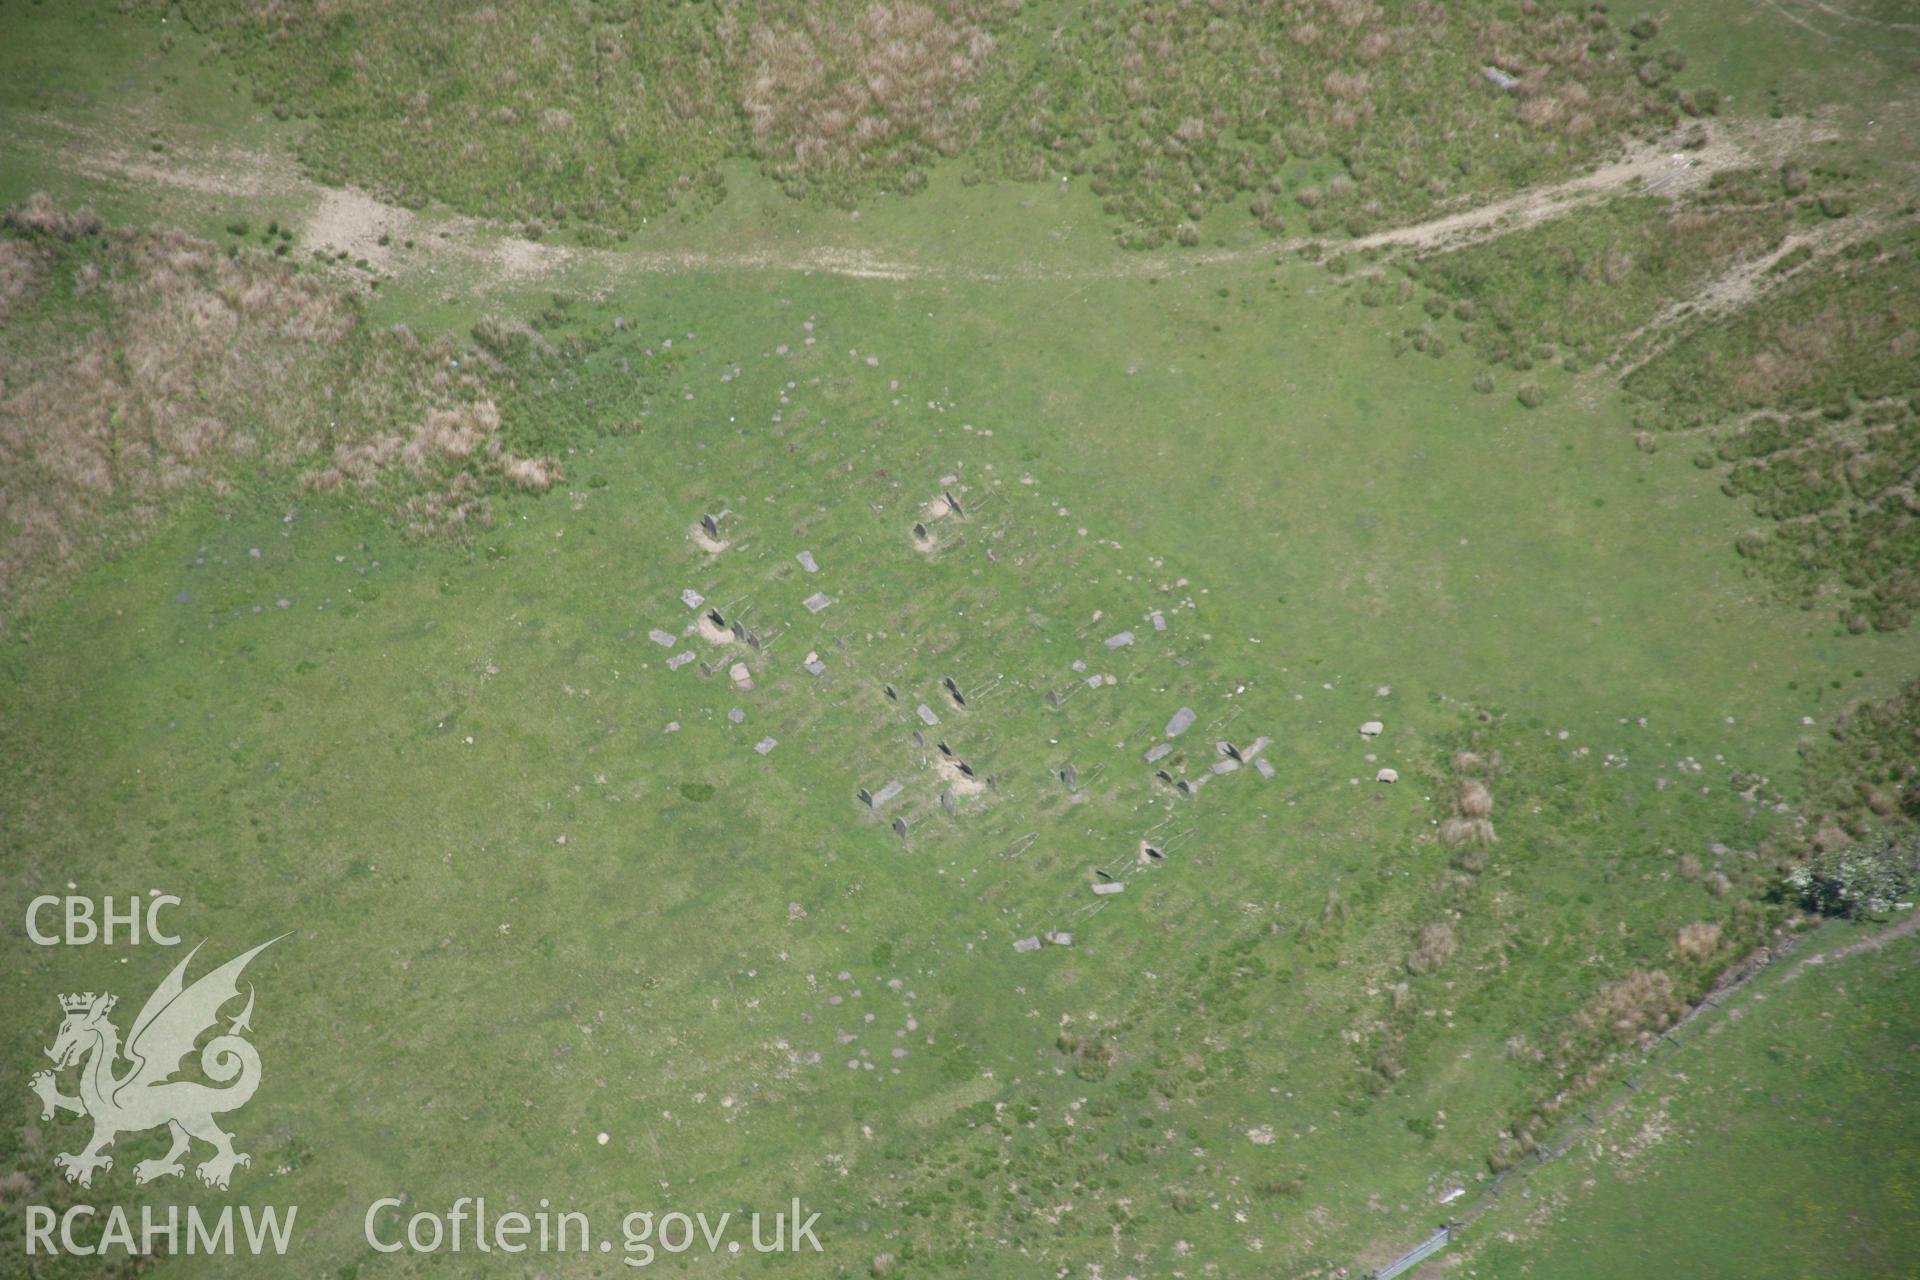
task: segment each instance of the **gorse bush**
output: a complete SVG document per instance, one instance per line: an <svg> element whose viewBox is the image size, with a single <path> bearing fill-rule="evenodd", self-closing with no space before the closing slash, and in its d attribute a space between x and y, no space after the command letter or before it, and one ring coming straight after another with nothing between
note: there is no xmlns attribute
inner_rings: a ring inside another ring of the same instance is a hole
<svg viewBox="0 0 1920 1280"><path fill-rule="evenodd" d="M1795 862L1782 877L1782 891L1806 910L1848 919L1889 913L1920 882L1920 838L1909 832L1881 833L1868 840L1833 849L1816 849L1805 859Z"/></svg>

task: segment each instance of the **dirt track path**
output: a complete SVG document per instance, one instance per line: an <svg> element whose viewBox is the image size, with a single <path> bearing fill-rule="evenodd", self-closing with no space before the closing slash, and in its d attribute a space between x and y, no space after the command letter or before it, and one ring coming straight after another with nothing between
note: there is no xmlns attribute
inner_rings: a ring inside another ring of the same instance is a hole
<svg viewBox="0 0 1920 1280"><path fill-rule="evenodd" d="M326 187L308 178L284 155L227 150L203 154L180 152L162 164L110 137L73 130L20 138L15 144L60 154L70 168L93 180L197 196L271 198L307 209L299 225L301 244L362 261L401 282L440 274L478 279L481 290L532 284L581 268L606 283L648 275L709 271L798 271L880 280L949 279L991 283L1048 280L1088 282L1175 273L1296 253L1311 246L1399 254L1432 252L1477 243L1532 227L1608 198L1634 192L1670 198L1698 188L1723 169L1774 161L1808 141L1805 126L1784 120L1763 128L1713 128L1705 145L1682 150L1675 139L1636 145L1619 158L1575 178L1523 191L1506 198L1346 241L1299 235L1222 250L1121 255L1104 266L1065 268L1029 261L988 268L874 252L846 245L812 244L728 251L599 250L554 245L513 235L503 226L464 216L424 217L358 189ZM393 247L410 240L418 247L406 254Z"/></svg>

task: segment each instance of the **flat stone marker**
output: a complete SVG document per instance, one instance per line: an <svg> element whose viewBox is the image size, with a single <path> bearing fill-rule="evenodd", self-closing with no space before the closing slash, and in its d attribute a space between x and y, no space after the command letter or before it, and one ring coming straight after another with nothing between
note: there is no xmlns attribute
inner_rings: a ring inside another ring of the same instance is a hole
<svg viewBox="0 0 1920 1280"><path fill-rule="evenodd" d="M939 724L939 719L936 713L925 703L920 703L916 709L917 716L928 726L934 726Z"/></svg>
<svg viewBox="0 0 1920 1280"><path fill-rule="evenodd" d="M1151 763L1156 762L1172 752L1172 744L1162 742L1149 749L1145 756L1146 762Z"/></svg>
<svg viewBox="0 0 1920 1280"><path fill-rule="evenodd" d="M1087 677L1086 683L1089 688L1099 688L1103 682L1102 676L1096 674Z"/></svg>
<svg viewBox="0 0 1920 1280"><path fill-rule="evenodd" d="M1167 624L1164 615L1156 611L1151 616L1151 620L1155 630L1158 632L1164 632L1167 628Z"/></svg>
<svg viewBox="0 0 1920 1280"><path fill-rule="evenodd" d="M817 660L804 664L804 669L816 677L824 674L827 668L823 662Z"/></svg>
<svg viewBox="0 0 1920 1280"><path fill-rule="evenodd" d="M1072 933L1064 931L1050 931L1044 935L1046 943L1058 946L1071 946L1073 939Z"/></svg>
<svg viewBox="0 0 1920 1280"><path fill-rule="evenodd" d="M1170 737L1176 737L1183 733L1197 721L1197 714L1190 708L1183 706L1171 717L1165 728L1165 736Z"/></svg>
<svg viewBox="0 0 1920 1280"><path fill-rule="evenodd" d="M903 790L903 784L897 781L890 781L871 797L871 806L876 809L883 807Z"/></svg>
<svg viewBox="0 0 1920 1280"><path fill-rule="evenodd" d="M1211 766L1213 774L1225 774L1238 770L1241 766L1239 761L1230 758L1217 761Z"/></svg>
<svg viewBox="0 0 1920 1280"><path fill-rule="evenodd" d="M1074 660L1071 664L1071 669L1077 672L1083 672L1087 669L1084 661L1080 660Z"/></svg>
<svg viewBox="0 0 1920 1280"><path fill-rule="evenodd" d="M671 670L676 670L687 663L695 660L696 656L693 652L687 651L673 656L666 660L667 667Z"/></svg>
<svg viewBox="0 0 1920 1280"><path fill-rule="evenodd" d="M817 592L803 600L803 604L811 613L817 614L834 602L825 593Z"/></svg>
<svg viewBox="0 0 1920 1280"><path fill-rule="evenodd" d="M677 637L666 631L657 628L649 631L649 638L654 642L662 647L671 648L676 643Z"/></svg>
<svg viewBox="0 0 1920 1280"><path fill-rule="evenodd" d="M691 609L698 609L705 603L705 597L695 590L688 588L681 593L681 598L684 604Z"/></svg>
<svg viewBox="0 0 1920 1280"><path fill-rule="evenodd" d="M1360 735L1367 738L1378 736L1383 732L1383 723L1377 720L1363 723L1359 730Z"/></svg>
<svg viewBox="0 0 1920 1280"><path fill-rule="evenodd" d="M1261 736L1256 738L1245 748L1240 753L1242 758L1246 760L1253 759L1268 746L1272 744L1272 738Z"/></svg>
<svg viewBox="0 0 1920 1280"><path fill-rule="evenodd" d="M795 557L807 573L818 573L819 567L810 551L802 551Z"/></svg>
<svg viewBox="0 0 1920 1280"><path fill-rule="evenodd" d="M769 754L777 745L777 740L770 736L762 739L755 745L755 751L762 756Z"/></svg>
<svg viewBox="0 0 1920 1280"><path fill-rule="evenodd" d="M1105 647L1110 650L1114 650L1132 645L1135 638L1133 633L1129 630L1120 632L1107 638L1104 642Z"/></svg>
<svg viewBox="0 0 1920 1280"><path fill-rule="evenodd" d="M1039 950L1042 944L1038 936L1030 936L1014 941L1013 946L1016 952L1029 952Z"/></svg>
<svg viewBox="0 0 1920 1280"><path fill-rule="evenodd" d="M729 720L733 723L738 724L744 722L746 715L745 711L740 708L733 708L728 711L727 715Z"/></svg>
<svg viewBox="0 0 1920 1280"><path fill-rule="evenodd" d="M1107 882L1097 883L1092 886L1092 891L1098 895L1109 895L1121 893L1125 888L1124 882Z"/></svg>
<svg viewBox="0 0 1920 1280"><path fill-rule="evenodd" d="M1271 762L1263 756L1255 759L1255 767L1264 779L1271 780L1275 775L1275 769Z"/></svg>

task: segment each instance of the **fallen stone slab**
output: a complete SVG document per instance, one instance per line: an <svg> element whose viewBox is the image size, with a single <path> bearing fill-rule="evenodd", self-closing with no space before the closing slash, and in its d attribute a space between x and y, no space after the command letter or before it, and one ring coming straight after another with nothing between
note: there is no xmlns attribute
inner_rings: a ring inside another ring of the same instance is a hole
<svg viewBox="0 0 1920 1280"><path fill-rule="evenodd" d="M811 614L817 614L834 602L825 593L817 592L803 600L803 604Z"/></svg>
<svg viewBox="0 0 1920 1280"><path fill-rule="evenodd" d="M1168 737L1176 737L1183 733L1197 722L1197 714L1190 708L1183 706L1171 717L1166 726L1164 734Z"/></svg>
<svg viewBox="0 0 1920 1280"><path fill-rule="evenodd" d="M1262 777L1269 780L1275 777L1275 769L1271 762L1263 756L1254 760L1255 767Z"/></svg>
<svg viewBox="0 0 1920 1280"><path fill-rule="evenodd" d="M1134 633L1129 630L1120 632L1107 638L1104 642L1105 647L1110 650L1114 650L1132 645L1135 639Z"/></svg>
<svg viewBox="0 0 1920 1280"><path fill-rule="evenodd" d="M920 703L916 709L917 716L928 726L934 726L939 724L939 719L936 713L925 703Z"/></svg>
<svg viewBox="0 0 1920 1280"><path fill-rule="evenodd" d="M762 756L769 754L777 745L777 740L770 736L762 739L755 745L755 751Z"/></svg>
<svg viewBox="0 0 1920 1280"><path fill-rule="evenodd" d="M1014 941L1013 948L1018 952L1029 952L1039 950L1042 944L1038 936L1030 936Z"/></svg>
<svg viewBox="0 0 1920 1280"><path fill-rule="evenodd" d="M903 784L897 781L890 781L877 792L873 793L871 804L874 809L882 808L903 790Z"/></svg>
<svg viewBox="0 0 1920 1280"><path fill-rule="evenodd" d="M810 551L802 551L795 557L806 572L811 573L818 572L819 567Z"/></svg>
<svg viewBox="0 0 1920 1280"><path fill-rule="evenodd" d="M691 609L699 609L705 602L705 597L695 590L688 588L681 593L681 598L684 604Z"/></svg>
<svg viewBox="0 0 1920 1280"><path fill-rule="evenodd" d="M677 637L671 633L657 628L649 631L649 638L661 647L670 648L676 643Z"/></svg>
<svg viewBox="0 0 1920 1280"><path fill-rule="evenodd" d="M823 675L827 669L825 664L817 660L804 664L804 669L811 674L817 677Z"/></svg>
<svg viewBox="0 0 1920 1280"><path fill-rule="evenodd" d="M676 670L687 663L695 660L696 656L693 652L687 651L675 655L666 660L667 667L671 670Z"/></svg>
<svg viewBox="0 0 1920 1280"><path fill-rule="evenodd" d="M1147 751L1145 758L1148 763L1156 762L1172 752L1173 748L1172 744L1163 742L1155 745Z"/></svg>
<svg viewBox="0 0 1920 1280"><path fill-rule="evenodd" d="M1118 894L1124 891L1125 887L1124 882L1101 882L1093 885L1091 890L1097 895L1107 895Z"/></svg>

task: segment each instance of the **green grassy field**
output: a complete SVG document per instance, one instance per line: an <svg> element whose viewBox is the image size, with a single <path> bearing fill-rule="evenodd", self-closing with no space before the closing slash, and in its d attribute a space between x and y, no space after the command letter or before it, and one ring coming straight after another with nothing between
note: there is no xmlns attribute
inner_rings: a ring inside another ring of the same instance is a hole
<svg viewBox="0 0 1920 1280"><path fill-rule="evenodd" d="M90 1191L61 1182L49 1158L85 1140L82 1120L43 1121L24 1085L0 1138L0 1274L97 1275L93 1260L22 1258L24 1204L299 1203L300 1249L285 1261L161 1259L155 1275L495 1274L468 1256L383 1257L361 1235L368 1202L551 1201L611 1224L625 1210L819 1208L824 1258L661 1256L663 1270L818 1274L1354 1274L1391 1258L1610 1079L1625 1055L1787 921L1777 870L1866 780L1898 790L1912 695L1834 748L1825 732L1861 701L1894 698L1917 665L1912 628L1852 628L1825 592L1798 609L1734 550L1756 516L1689 447L1633 445L1688 349L1621 386L1608 345L1706 274L1639 198L1527 234L1583 253L1607 235L1669 254L1549 342L1606 347L1573 367L1494 365L1467 341L1442 360L1395 352L1431 286L1450 300L1526 276L1501 324L1518 334L1592 282L1528 277L1518 234L1418 265L1370 261L1381 297L1219 207L1201 210L1210 255L1125 253L1100 198L1073 182L1010 183L991 146L933 165L919 194L795 200L749 151L722 148L723 191L695 217L528 247L505 212L452 197L342 231L328 157L379 119L280 120L244 86L273 48L219 52L199 33L157 46L156 16L8 4L0 198L90 202L115 226L176 225L255 266L245 281L311 281L350 323L325 342L240 322L234 348L299 377L123 381L125 403L194 406L261 444L86 517L111 528L10 598L0 648L0 877L15 915L35 893L179 893L181 931L219 958L290 930L251 970L265 1084L231 1126L254 1159L226 1191L130 1179L159 1137L129 1138ZM1903 1275L1914 1135L1889 1125L1884 1162L1841 1168L1850 1139L1897 1105L1909 1067L1911 941L1804 973L1688 1052L1661 1142L1636 1163L1584 1152L1543 1168L1529 1204L1480 1218L1464 1265L1480 1274L1619 1274L1670 1257L1768 1262L1772 1274ZM90 332L120 357L159 342L141 293L77 287L107 247L11 228L30 264L8 332L8 394ZM159 948L40 949L7 932L0 1059L25 1080L54 1036L60 990L143 998L178 958ZM496 404L483 447L408 465L430 409ZM529 1260L527 1275L621 1275L618 1254ZM702 636L688 588L762 642ZM1684 1227L1734 1174L1742 1197L1697 1238ZM359 484L343 455L389 434L396 443ZM1218 753L1263 738L1273 778ZM1483 785L1495 841L1459 834ZM1885 359L1874 399L1904 396L1912 377ZM1799 1095L1801 1069L1840 1073L1844 1090ZM719 552L698 546L698 517L725 509ZM1871 173L1846 190L1892 220ZM1769 205L1751 220L1774 238L1793 213ZM515 482L512 460L544 460L541 484ZM1506 181L1570 172L1565 154ZM856 794L904 784L877 813Z"/></svg>

